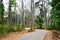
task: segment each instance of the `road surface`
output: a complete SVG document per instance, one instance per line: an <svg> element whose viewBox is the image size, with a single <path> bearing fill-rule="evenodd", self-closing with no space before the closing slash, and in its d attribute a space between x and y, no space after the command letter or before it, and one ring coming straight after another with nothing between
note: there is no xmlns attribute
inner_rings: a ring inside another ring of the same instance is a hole
<svg viewBox="0 0 60 40"><path fill-rule="evenodd" d="M19 38L13 39L16 40L44 40L45 36L46 36L47 32L46 30L36 30L36 31L25 35Z"/></svg>

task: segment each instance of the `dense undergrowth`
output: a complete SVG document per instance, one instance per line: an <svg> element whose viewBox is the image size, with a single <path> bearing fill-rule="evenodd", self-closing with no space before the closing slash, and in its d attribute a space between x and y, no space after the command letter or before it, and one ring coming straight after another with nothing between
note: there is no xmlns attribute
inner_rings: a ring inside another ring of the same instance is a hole
<svg viewBox="0 0 60 40"><path fill-rule="evenodd" d="M0 24L0 35L3 34L7 34L13 32L18 32L22 31L22 28L18 25L14 24L14 25L11 26L13 27L8 27L8 25L6 24Z"/></svg>

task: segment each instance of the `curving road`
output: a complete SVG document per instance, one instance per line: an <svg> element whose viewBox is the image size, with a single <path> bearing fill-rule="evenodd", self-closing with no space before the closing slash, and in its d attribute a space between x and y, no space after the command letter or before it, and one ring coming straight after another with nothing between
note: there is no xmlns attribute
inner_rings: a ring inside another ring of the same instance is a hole
<svg viewBox="0 0 60 40"><path fill-rule="evenodd" d="M16 40L44 40L45 36L46 36L47 32L46 30L36 30L36 31L25 35L19 38L14 39Z"/></svg>

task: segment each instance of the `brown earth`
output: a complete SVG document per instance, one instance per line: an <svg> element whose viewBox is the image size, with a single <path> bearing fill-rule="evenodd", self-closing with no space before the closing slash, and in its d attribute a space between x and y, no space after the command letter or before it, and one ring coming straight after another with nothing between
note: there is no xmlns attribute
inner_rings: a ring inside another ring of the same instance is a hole
<svg viewBox="0 0 60 40"><path fill-rule="evenodd" d="M47 36L46 34L45 40L60 40L60 31L53 30L51 31L52 30L48 31Z"/></svg>
<svg viewBox="0 0 60 40"><path fill-rule="evenodd" d="M27 33L29 32L23 31L21 32L15 32L11 33L8 35L1 37L0 36L0 40L13 40L15 38L20 37L26 34Z"/></svg>
<svg viewBox="0 0 60 40"><path fill-rule="evenodd" d="M50 31L46 31L48 32L45 38L45 40L53 40L52 37L52 32Z"/></svg>

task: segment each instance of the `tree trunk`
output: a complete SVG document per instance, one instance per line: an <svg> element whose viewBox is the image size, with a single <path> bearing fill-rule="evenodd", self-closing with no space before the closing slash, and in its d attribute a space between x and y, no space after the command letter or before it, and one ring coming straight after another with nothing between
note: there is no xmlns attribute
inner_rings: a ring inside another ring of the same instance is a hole
<svg viewBox="0 0 60 40"><path fill-rule="evenodd" d="M22 23L22 30L24 30L24 23L25 25L24 18L24 6L23 2L24 4L23 0L22 1L22 21L21 19Z"/></svg>
<svg viewBox="0 0 60 40"><path fill-rule="evenodd" d="M34 30L34 0L31 0L31 20L30 18L31 22L30 24L32 25L30 27L31 31Z"/></svg>
<svg viewBox="0 0 60 40"><path fill-rule="evenodd" d="M15 23L18 23L16 21L17 21L17 17L16 16L17 16L16 11L16 3L15 3L14 7L15 5L14 10L15 15L14 14L15 17Z"/></svg>
<svg viewBox="0 0 60 40"><path fill-rule="evenodd" d="M12 19L11 8L11 0L9 0L9 8L8 12L9 10L8 15L8 26L11 27L12 25Z"/></svg>

